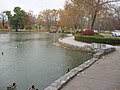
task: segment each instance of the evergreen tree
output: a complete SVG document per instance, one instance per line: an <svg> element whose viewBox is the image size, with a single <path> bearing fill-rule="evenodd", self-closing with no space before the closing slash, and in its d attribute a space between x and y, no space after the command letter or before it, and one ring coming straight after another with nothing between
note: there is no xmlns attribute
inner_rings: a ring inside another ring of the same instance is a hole
<svg viewBox="0 0 120 90"><path fill-rule="evenodd" d="M23 29L24 27L25 20L25 16L26 14L24 10L20 10L22 9L19 7L15 7L14 10L14 15L11 14L11 11L6 11L6 15L8 16L8 21L11 27L12 28L16 30L17 32L18 30L19 29Z"/></svg>

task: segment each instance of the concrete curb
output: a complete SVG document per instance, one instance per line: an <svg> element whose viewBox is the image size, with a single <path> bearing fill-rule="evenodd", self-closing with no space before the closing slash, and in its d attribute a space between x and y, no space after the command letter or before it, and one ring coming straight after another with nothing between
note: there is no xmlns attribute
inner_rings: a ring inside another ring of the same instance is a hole
<svg viewBox="0 0 120 90"><path fill-rule="evenodd" d="M51 85L44 89L45 90L59 90L69 81L76 76L76 75L84 70L89 67L95 62L102 57L102 56L107 54L113 51L115 51L115 48L113 47L109 47L99 50L96 51L98 52L94 54L93 57L82 64L75 68L71 70L69 70L71 71L67 73L63 76L62 76L51 84ZM72 48L81 48L79 49L83 48L81 49L85 48L83 46L81 47L71 45L67 43L59 42L61 43Z"/></svg>

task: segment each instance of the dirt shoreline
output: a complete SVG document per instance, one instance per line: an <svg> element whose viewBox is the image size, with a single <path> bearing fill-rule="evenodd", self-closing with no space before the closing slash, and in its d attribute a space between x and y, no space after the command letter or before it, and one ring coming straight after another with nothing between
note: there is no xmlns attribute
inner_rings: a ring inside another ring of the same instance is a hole
<svg viewBox="0 0 120 90"><path fill-rule="evenodd" d="M26 32L48 32L48 30L25 30L17 31L17 32L14 30L0 30L0 34L5 33L13 33Z"/></svg>

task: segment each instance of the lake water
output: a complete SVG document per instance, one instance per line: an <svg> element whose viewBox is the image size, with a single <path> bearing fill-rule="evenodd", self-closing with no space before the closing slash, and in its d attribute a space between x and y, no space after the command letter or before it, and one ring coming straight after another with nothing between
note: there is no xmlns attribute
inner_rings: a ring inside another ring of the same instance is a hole
<svg viewBox="0 0 120 90"><path fill-rule="evenodd" d="M39 90L43 90L54 81L60 77L60 76L64 75L68 68L72 69L73 68L84 62L84 61L89 59L92 56L86 52L74 51L60 47L59 47L52 45L53 42L57 42L56 39L58 39L60 35L55 34L43 33L24 33L20 32L22 33L16 33L0 34L0 86L0 90L6 90L6 89L8 85L13 83L14 81L17 85L17 90L27 90L27 88L34 84ZM3 56L1 53L1 52L3 52Z"/></svg>

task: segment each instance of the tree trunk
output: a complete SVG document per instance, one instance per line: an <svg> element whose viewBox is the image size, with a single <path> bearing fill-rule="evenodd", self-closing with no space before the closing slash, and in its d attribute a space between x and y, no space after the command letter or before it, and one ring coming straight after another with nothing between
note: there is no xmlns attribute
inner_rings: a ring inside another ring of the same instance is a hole
<svg viewBox="0 0 120 90"><path fill-rule="evenodd" d="M38 30L40 30L40 24L38 27Z"/></svg>
<svg viewBox="0 0 120 90"><path fill-rule="evenodd" d="M16 21L16 26L15 24L16 30L17 33L18 31L18 21Z"/></svg>
<svg viewBox="0 0 120 90"><path fill-rule="evenodd" d="M16 27L16 32L18 32L18 29Z"/></svg>
<svg viewBox="0 0 120 90"><path fill-rule="evenodd" d="M15 30L16 28L16 32L18 32L18 26L17 24Z"/></svg>
<svg viewBox="0 0 120 90"><path fill-rule="evenodd" d="M97 11L95 11L92 22L91 27L91 29L93 29L96 18L97 14Z"/></svg>
<svg viewBox="0 0 120 90"><path fill-rule="evenodd" d="M3 28L4 26L4 18L3 16L2 22Z"/></svg>

